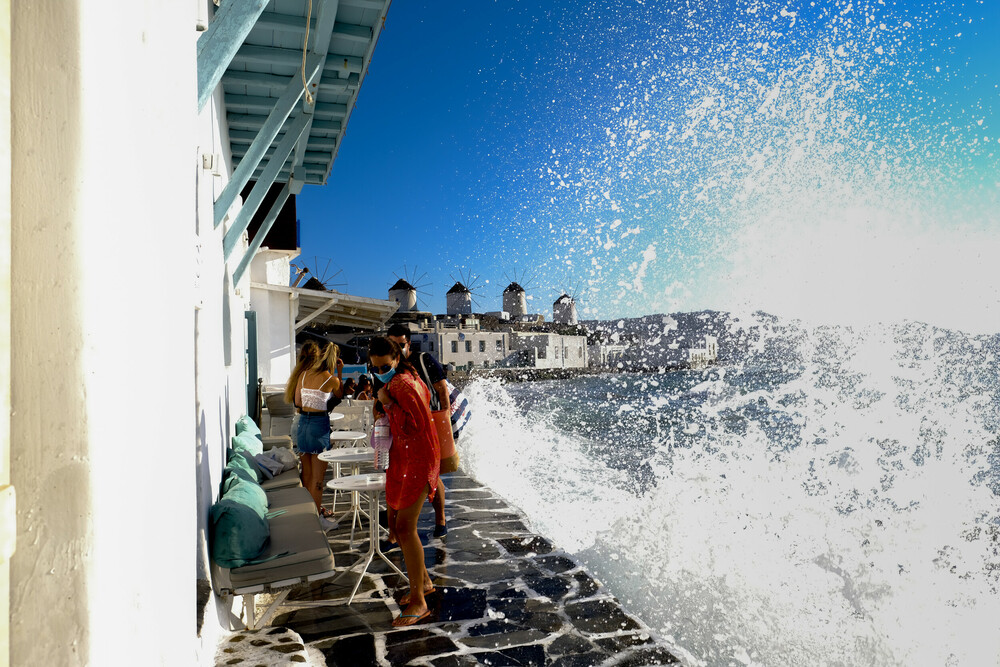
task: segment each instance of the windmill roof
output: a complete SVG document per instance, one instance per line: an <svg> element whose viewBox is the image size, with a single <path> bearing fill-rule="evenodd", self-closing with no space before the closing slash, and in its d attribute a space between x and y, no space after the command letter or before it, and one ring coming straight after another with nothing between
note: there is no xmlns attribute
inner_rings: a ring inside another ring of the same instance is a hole
<svg viewBox="0 0 1000 667"><path fill-rule="evenodd" d="M504 289L504 293L513 292L526 292L517 282L512 282Z"/></svg>
<svg viewBox="0 0 1000 667"><path fill-rule="evenodd" d="M454 286L448 290L447 294L464 293L469 293L469 290L460 282L456 282Z"/></svg>
<svg viewBox="0 0 1000 667"><path fill-rule="evenodd" d="M574 299L565 293L559 297L554 303L572 303Z"/></svg>
<svg viewBox="0 0 1000 667"><path fill-rule="evenodd" d="M409 283L405 279L400 279L388 289L393 290L411 290L416 289Z"/></svg>

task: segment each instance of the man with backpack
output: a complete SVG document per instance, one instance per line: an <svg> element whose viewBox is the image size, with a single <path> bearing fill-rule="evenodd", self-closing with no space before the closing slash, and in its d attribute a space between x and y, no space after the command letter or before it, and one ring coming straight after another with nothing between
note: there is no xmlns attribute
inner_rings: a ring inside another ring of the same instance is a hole
<svg viewBox="0 0 1000 667"><path fill-rule="evenodd" d="M410 343L410 330L404 325L397 323L388 328L386 337L400 345L403 357L413 365L431 393L431 411L444 411L445 415L451 416L451 407L446 372L434 356L427 352L413 352ZM445 496L444 482L439 478L437 492L432 504L435 512L435 522L434 537L441 537L447 533L446 519L444 514ZM456 452L452 457L442 458L441 474L445 474L456 471L458 456Z"/></svg>

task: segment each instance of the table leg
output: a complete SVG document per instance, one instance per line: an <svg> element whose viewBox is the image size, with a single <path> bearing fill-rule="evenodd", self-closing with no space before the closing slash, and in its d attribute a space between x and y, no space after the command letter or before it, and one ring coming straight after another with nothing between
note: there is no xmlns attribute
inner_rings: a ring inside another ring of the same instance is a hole
<svg viewBox="0 0 1000 667"><path fill-rule="evenodd" d="M364 566L359 573L358 578L348 600L348 606L352 603L367 570L376 555L389 565L402 579L408 583L408 578L395 564L391 562L381 550L379 543L378 528L377 520L370 520L369 534L370 540L368 550L364 558ZM378 517L378 491L372 490L369 494L369 509L372 516ZM349 569L353 570L354 566Z"/></svg>

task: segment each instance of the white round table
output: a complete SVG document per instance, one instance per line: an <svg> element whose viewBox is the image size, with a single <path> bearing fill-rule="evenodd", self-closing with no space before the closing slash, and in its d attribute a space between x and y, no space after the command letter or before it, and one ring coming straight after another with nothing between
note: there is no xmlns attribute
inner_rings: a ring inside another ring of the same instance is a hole
<svg viewBox="0 0 1000 667"><path fill-rule="evenodd" d="M352 475L357 475L360 471L360 464L367 461L372 462L374 458L374 450L369 447L344 447L327 450L318 454L318 459L325 462L334 464L334 480L341 479L341 466L346 464L351 466ZM355 524L360 525L360 504L357 491L352 491L351 496L351 505L343 514L341 518L352 514L352 520L350 545L353 550L353 543ZM333 432L330 439L337 439L341 433L366 436L366 434L358 432ZM344 489L329 487L334 491L332 507L336 512L337 494ZM344 441L351 441L349 438Z"/></svg>
<svg viewBox="0 0 1000 667"><path fill-rule="evenodd" d="M368 437L368 433L361 431L353 431L348 430L344 431L331 431L331 435L330 437L331 443L355 443Z"/></svg>
<svg viewBox="0 0 1000 667"><path fill-rule="evenodd" d="M345 415L341 413L335 412L329 412L329 416L331 424L334 422L344 419Z"/></svg>
<svg viewBox="0 0 1000 667"><path fill-rule="evenodd" d="M367 553L355 563L348 568L345 573L352 571L359 564L364 562L364 566L359 573L357 581L348 600L347 605L351 604L366 571L375 556L379 557L391 567L403 580L408 582L407 578L399 568L387 558L381 550L378 532L378 514L379 508L378 497L385 487L385 473L368 473L336 478L328 482L327 486L331 489L341 491L349 491L353 493L366 492L369 498L369 545Z"/></svg>

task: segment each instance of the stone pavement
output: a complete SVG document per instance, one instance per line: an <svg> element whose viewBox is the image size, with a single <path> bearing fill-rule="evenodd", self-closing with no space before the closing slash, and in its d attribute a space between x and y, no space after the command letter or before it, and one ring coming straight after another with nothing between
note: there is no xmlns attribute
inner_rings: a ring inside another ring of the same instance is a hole
<svg viewBox="0 0 1000 667"><path fill-rule="evenodd" d="M626 667L668 664L680 662L582 568L543 537L528 532L521 516L487 488L460 472L446 477L448 534L441 538L433 538L433 512L428 502L417 527L425 546L425 561L437 591L426 598L433 614L420 625L393 629L390 621L400 613L397 601L407 588L385 563L374 561L353 604L300 609L276 615L271 626L255 633L235 633L221 644L216 665L245 665L308 664L347 667L414 665L438 667L529 665L560 667L581 667L605 664ZM320 581L289 596L290 601L345 599L357 578L350 574L334 584ZM355 536L354 553L348 552L349 521L342 521L342 527L330 533L338 566L348 566L367 549L367 526ZM405 572L398 547L387 554Z"/></svg>

